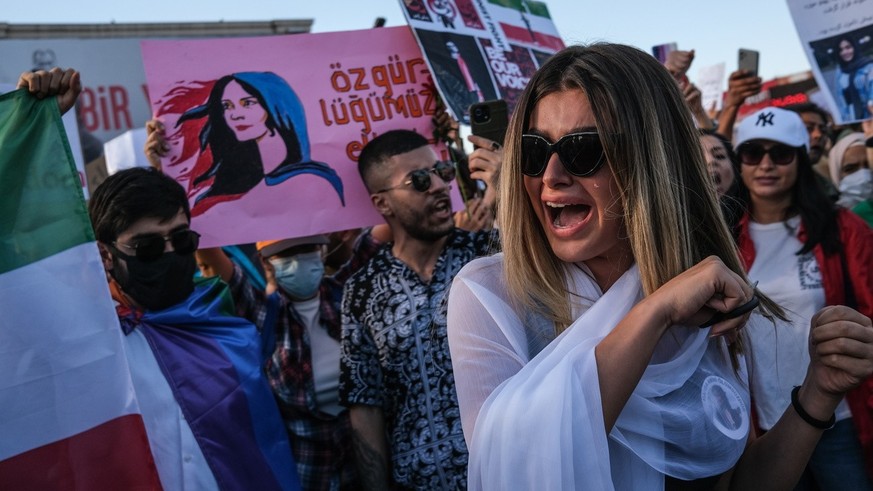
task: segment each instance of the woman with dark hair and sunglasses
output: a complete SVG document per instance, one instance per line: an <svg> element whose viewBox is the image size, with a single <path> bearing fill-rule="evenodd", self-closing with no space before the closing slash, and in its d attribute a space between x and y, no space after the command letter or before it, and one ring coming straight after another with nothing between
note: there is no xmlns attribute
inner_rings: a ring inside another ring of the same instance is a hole
<svg viewBox="0 0 873 491"><path fill-rule="evenodd" d="M808 155L809 137L802 120L796 113L769 106L749 116L738 127L736 151L742 165L738 199L746 211L736 228L741 255L751 280L758 282L758 288L784 307L789 322L777 322L776 326L753 326L749 328L753 392L758 423L763 430L771 430L790 403L790 389L804 380L809 362L808 340L810 324L821 309L829 305L849 305L868 317L873 315L873 231L857 216L832 204L819 185ZM813 478L820 489L872 489L866 473L861 443L869 450L873 441L873 406L869 403L873 381L868 379L839 403L835 411L836 425L823 435L812 456L801 484L810 486Z"/></svg>
<svg viewBox="0 0 873 491"><path fill-rule="evenodd" d="M791 489L842 394L873 372L873 330L868 319L846 307L826 309L815 318L813 357L795 403L773 430L757 440L750 431L748 376L739 333L759 299L765 315L782 315L781 310L749 284L712 187L692 118L674 80L654 58L627 45L601 44L567 48L550 58L531 79L515 109L505 143L505 163L500 173L498 216L504 253L473 261L457 275L449 295L448 332L464 434L470 451L469 482L470 489L674 489L686 486ZM722 395L738 417L722 418ZM768 322L755 314L753 322Z"/></svg>

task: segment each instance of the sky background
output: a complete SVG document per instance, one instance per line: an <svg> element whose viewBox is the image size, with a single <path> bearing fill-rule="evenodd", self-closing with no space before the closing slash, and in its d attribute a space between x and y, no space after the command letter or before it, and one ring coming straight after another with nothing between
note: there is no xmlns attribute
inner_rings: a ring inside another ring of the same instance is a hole
<svg viewBox="0 0 873 491"><path fill-rule="evenodd" d="M728 73L737 68L737 48L760 50L760 74L765 79L797 73L809 69L809 63L802 49L786 3L781 0L733 0L716 2L708 0L616 0L605 2L578 0L550 0L547 4L560 34L567 44L606 41L630 44L649 52L652 45L677 42L679 49L695 49L696 59L689 73L693 81L699 68L725 61ZM404 25L405 21L398 0L319 0L304 2L293 0L252 0L246 1L214 0L98 0L21 2L10 0L0 0L0 23L28 24L61 23L237 21L242 20L313 19L312 32L324 32L371 28L376 17L386 17L387 26Z"/></svg>

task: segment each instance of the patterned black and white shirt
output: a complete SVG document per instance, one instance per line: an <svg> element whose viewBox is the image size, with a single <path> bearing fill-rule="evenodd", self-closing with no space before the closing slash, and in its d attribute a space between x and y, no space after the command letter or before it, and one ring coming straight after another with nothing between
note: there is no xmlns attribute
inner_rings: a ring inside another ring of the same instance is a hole
<svg viewBox="0 0 873 491"><path fill-rule="evenodd" d="M348 406L357 404L381 407L384 413L388 443L391 451L394 482L402 487L426 490L446 490L467 489L467 451L463 435L446 332L446 302L447 290L458 271L472 259L490 253L497 242L496 234L486 232L472 233L454 229L438 259L431 280L426 282L392 254L390 246L382 248L363 269L356 273L346 284L342 304L342 349L340 391L340 402Z"/></svg>

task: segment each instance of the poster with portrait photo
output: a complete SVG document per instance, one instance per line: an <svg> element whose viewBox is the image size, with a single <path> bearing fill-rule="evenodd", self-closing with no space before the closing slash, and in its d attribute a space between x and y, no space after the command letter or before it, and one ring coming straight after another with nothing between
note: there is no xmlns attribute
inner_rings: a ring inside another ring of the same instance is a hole
<svg viewBox="0 0 873 491"><path fill-rule="evenodd" d="M419 35L419 40L424 50L429 53L428 60L433 74L436 79L447 106L454 115L464 115L471 104L498 98L494 83L480 47L475 37L455 34L443 31L422 31ZM458 120L468 124L469 120Z"/></svg>
<svg viewBox="0 0 873 491"><path fill-rule="evenodd" d="M399 0L434 76L438 90L451 114L460 122L469 124L469 104L492 99L505 99L510 111L532 75L545 59L564 47L544 2L524 0Z"/></svg>
<svg viewBox="0 0 873 491"><path fill-rule="evenodd" d="M822 89L829 110L838 124L847 124L871 118L873 114L873 16L868 5L863 2L851 2L832 0L813 2L802 0L789 0L788 5L817 82Z"/></svg>

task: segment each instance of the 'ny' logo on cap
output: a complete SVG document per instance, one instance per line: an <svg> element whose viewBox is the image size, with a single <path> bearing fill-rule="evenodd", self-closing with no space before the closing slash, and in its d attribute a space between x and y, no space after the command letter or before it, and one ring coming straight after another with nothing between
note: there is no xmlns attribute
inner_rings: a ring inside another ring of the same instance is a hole
<svg viewBox="0 0 873 491"><path fill-rule="evenodd" d="M757 126L765 126L774 124L773 120L774 116L773 112L760 113L755 124Z"/></svg>

